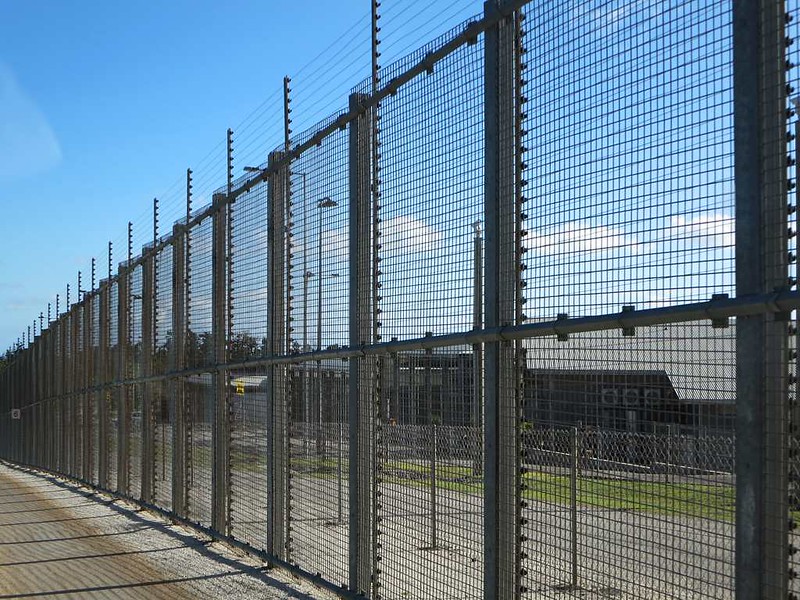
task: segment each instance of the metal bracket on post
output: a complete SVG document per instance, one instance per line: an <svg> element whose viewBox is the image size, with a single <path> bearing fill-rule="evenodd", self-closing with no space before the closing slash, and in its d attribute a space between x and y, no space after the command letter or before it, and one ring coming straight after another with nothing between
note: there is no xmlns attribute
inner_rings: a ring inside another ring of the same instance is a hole
<svg viewBox="0 0 800 600"><path fill-rule="evenodd" d="M144 259L142 266L142 306L141 310L142 346L141 352L142 370L142 377L151 376L153 369L152 359L154 354L155 333L154 310L155 287L154 256L145 246L142 252ZM152 384L145 382L142 386L142 406L141 499L145 502L152 503L154 498L154 473L155 463L154 450L153 391Z"/></svg>
<svg viewBox="0 0 800 600"><path fill-rule="evenodd" d="M373 362L361 357L352 357L349 362L348 414L349 418L349 586L351 591L373 597L373 509L374 465L375 455L374 440L375 376ZM350 193L349 220L349 346L356 347L372 342L373 331L372 288L372 224L370 184L371 179L370 156L371 133L368 112L363 111L349 125L349 171ZM360 94L352 94L349 100L350 110L357 110L365 97Z"/></svg>
<svg viewBox="0 0 800 600"><path fill-rule="evenodd" d="M118 325L117 347L118 361L116 377L118 384L115 391L117 395L117 433L118 437L117 452L117 491L126 496L129 492L130 438L130 421L131 415L129 386L124 383L128 378L128 345L130 340L129 323L129 297L130 275L128 265L119 268L117 281L118 303L117 301Z"/></svg>
<svg viewBox="0 0 800 600"><path fill-rule="evenodd" d="M212 200L216 209L213 215L212 294L213 298L212 331L215 353L215 363L218 367L214 374L214 388L215 394L213 430L212 491L212 528L223 535L228 535L228 476L229 462L228 458L230 430L228 403L228 372L218 366L226 364L227 358L226 347L227 343L226 334L227 295L226 284L227 271L226 258L227 207L225 194L215 194Z"/></svg>
<svg viewBox="0 0 800 600"><path fill-rule="evenodd" d="M286 365L279 364L268 367L267 378L267 396L268 422L267 441L269 452L267 471L268 499L267 550L269 554L285 560L289 541L287 534L287 445L287 401L286 388L287 380ZM284 266L286 262L286 197L288 169L281 169L268 178L268 309L267 356L278 356L285 352L287 336L285 306L286 290ZM283 152L272 152L268 159L270 167L282 159Z"/></svg>
<svg viewBox="0 0 800 600"><path fill-rule="evenodd" d="M516 229L515 152L514 36L516 27L510 17L487 29L485 36L485 217L486 271L484 296L486 328L495 328L516 323L517 280L516 250L514 242ZM484 598L514 599L520 596L518 511L520 496L518 436L515 432L519 426L516 388L516 351L512 342L498 341L485 344L485 501L484 537L485 549ZM500 8L496 0L485 2L485 17L492 18Z"/></svg>
<svg viewBox="0 0 800 600"><path fill-rule="evenodd" d="M186 286L185 268L186 264L186 243L188 236L188 227L176 225L173 229L172 242L173 253L172 268L172 283L173 287L172 300L173 362L173 369L177 374L186 368L185 348L186 316L186 304L185 300ZM187 450L186 439L187 432L185 387L183 375L178 374L171 380L174 403L173 451L172 458L172 506L177 515L184 517L188 516L186 481Z"/></svg>
<svg viewBox="0 0 800 600"><path fill-rule="evenodd" d="M734 129L736 221L736 287L738 297L785 290L787 283L787 245L786 108L784 2L737 0L733 4ZM788 456L788 337L785 324L769 315L737 316L736 469L736 596L738 600L784 599L788 596L789 557Z"/></svg>

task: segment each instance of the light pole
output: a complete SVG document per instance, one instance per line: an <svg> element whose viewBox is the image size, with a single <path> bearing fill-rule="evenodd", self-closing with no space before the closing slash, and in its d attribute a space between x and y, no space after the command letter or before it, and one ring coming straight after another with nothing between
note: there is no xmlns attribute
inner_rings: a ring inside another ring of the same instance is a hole
<svg viewBox="0 0 800 600"><path fill-rule="evenodd" d="M318 258L317 262L318 270L317 277L318 281L317 308L317 329L316 333L317 337L317 351L321 351L322 337L322 284L323 280L322 273L322 217L324 209L329 208L335 208L339 204L329 197L324 197L318 204ZM317 404L317 455L323 458L325 453L324 442L322 436L322 396L321 361L317 360L317 388L318 393Z"/></svg>
<svg viewBox="0 0 800 600"><path fill-rule="evenodd" d="M483 347L481 343L473 344L473 386L472 423L476 436L477 445L473 468L473 474L480 475L483 471L482 433L483 367ZM473 246L473 327L476 331L481 329L483 325L482 296L482 248L481 221L477 220L472 225L474 231Z"/></svg>

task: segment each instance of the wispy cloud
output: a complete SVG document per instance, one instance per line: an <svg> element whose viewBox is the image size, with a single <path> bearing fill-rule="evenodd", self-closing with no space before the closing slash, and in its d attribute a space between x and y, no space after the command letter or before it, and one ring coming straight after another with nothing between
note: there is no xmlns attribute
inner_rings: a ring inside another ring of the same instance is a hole
<svg viewBox="0 0 800 600"><path fill-rule="evenodd" d="M381 255L387 257L395 257L399 255L416 254L435 251L442 239L442 233L433 228L424 221L401 215L385 221L381 224ZM334 255L340 259L348 256L348 237L347 232L338 230L323 232L323 252L327 255Z"/></svg>
<svg viewBox="0 0 800 600"><path fill-rule="evenodd" d="M43 172L59 164L62 157L61 149L56 136L44 115L34 102L22 88L11 70L0 62L0 181L7 181Z"/></svg>
<svg viewBox="0 0 800 600"><path fill-rule="evenodd" d="M675 216L670 219L671 234L668 239L678 239L685 240L695 245L720 247L731 246L735 243L735 221L733 217L722 213L711 213L713 214L700 215L690 219L679 216Z"/></svg>
<svg viewBox="0 0 800 600"><path fill-rule="evenodd" d="M551 229L538 232L531 232L525 242L528 248L541 254L556 254L568 252L589 253L602 253L621 249L625 249L630 252L637 252L639 247L639 240L617 228L601 225L591 225L587 223L577 221L561 224Z"/></svg>

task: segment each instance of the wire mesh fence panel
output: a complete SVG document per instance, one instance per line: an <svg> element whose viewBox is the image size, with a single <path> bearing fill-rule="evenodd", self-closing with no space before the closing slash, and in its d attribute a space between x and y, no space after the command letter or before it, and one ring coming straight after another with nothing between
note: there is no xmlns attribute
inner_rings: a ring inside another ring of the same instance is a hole
<svg viewBox="0 0 800 600"><path fill-rule="evenodd" d="M476 279L474 239L480 233L483 208L483 42L479 38L474 44L463 47L437 64L433 73L415 78L382 103L380 109L380 232L381 334L384 339L418 337L430 332L436 335L466 330L473 326ZM445 37L414 54L417 58L447 41ZM382 71L382 78L388 80L397 73L391 65Z"/></svg>
<svg viewBox="0 0 800 600"><path fill-rule="evenodd" d="M449 347L433 352L399 353L383 360L382 384L385 394L382 405L384 425L380 452L383 457L379 478L381 538L382 596L386 598L463 598L480 597L483 584L483 441L480 423L471 422L478 414L474 407L474 372L470 349Z"/></svg>
<svg viewBox="0 0 800 600"><path fill-rule="evenodd" d="M231 468L231 531L234 536L260 549L266 548L268 491L267 474L267 461L271 459L267 441L267 427L269 420L265 382L268 371L262 368L252 369L243 365L232 369L231 422L230 460ZM233 262L234 280L232 302L233 321L232 326L233 341L230 351L230 362L240 364L267 354L268 274L267 262L268 208L266 184L261 184L237 199L234 207L232 228Z"/></svg>
<svg viewBox="0 0 800 600"><path fill-rule="evenodd" d="M733 97L731 3L690 1L667 11L655 3L629 4L617 11L611 3L574 8L558 1L526 5L523 60L530 68L524 89L525 135L526 268L528 318L553 320L559 312L574 316L617 312L625 305L643 309L709 300L713 294L734 293Z"/></svg>
<svg viewBox="0 0 800 600"><path fill-rule="evenodd" d="M172 508L172 455L174 412L175 404L170 392L170 381L160 380L152 383L152 390L154 453L154 496L157 504L166 508ZM169 373L172 361L172 246L165 246L156 257L155 292L154 354L152 359L154 376Z"/></svg>
<svg viewBox="0 0 800 600"><path fill-rule="evenodd" d="M129 343L127 349L128 354L127 359L129 366L129 378L136 380L143 375L143 317L142 313L143 303L143 267L139 264L131 271L129 285ZM130 495L135 498L141 498L143 415L143 400L144 386L140 384L132 384L128 386L130 412L129 473Z"/></svg>
<svg viewBox="0 0 800 600"><path fill-rule="evenodd" d="M211 496L213 397L212 377L209 372L185 378L187 446L187 465L186 482L188 494L189 518L207 525L211 524ZM188 368L192 369L210 365L214 360L212 333L212 219L205 219L190 230L189 240L187 332L185 353Z"/></svg>
<svg viewBox="0 0 800 600"><path fill-rule="evenodd" d="M635 337L616 330L570 335L568 340L545 338L526 340L527 360L521 441L524 471L523 490L527 562L524 586L547 597L558 597L564 589L664 597L730 597L733 591L734 507L734 462L735 328L715 329L705 322L637 328Z"/></svg>
<svg viewBox="0 0 800 600"><path fill-rule="evenodd" d="M118 476L118 451L119 447L118 398L114 385L109 385L103 391L105 398L105 413L106 417L105 430L107 434L107 451L108 485L111 490L117 490ZM119 370L119 319L118 304L119 300L118 283L115 279L109 284L108 307L108 334L107 363L108 367L107 380L110 384L117 381Z"/></svg>
<svg viewBox="0 0 800 600"><path fill-rule="evenodd" d="M347 434L347 400L340 387L348 366L340 361L305 361L293 365L290 371L291 391L289 418L289 461L291 488L289 509L292 532L292 561L310 572L319 572L327 579L341 583L347 582L348 562L347 503L344 495L348 485L346 450L343 439ZM347 131L337 131L291 164L291 185L293 253L291 264L293 329L290 343L293 351L305 352L348 345L348 216L349 194L348 148L349 140ZM301 134L297 141L302 141L307 134Z"/></svg>

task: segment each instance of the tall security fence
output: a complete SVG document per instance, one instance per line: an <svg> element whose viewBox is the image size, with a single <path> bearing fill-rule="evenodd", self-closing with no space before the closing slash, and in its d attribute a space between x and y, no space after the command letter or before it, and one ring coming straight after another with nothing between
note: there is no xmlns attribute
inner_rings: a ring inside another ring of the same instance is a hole
<svg viewBox="0 0 800 600"><path fill-rule="evenodd" d="M191 172L187 173L186 215L161 236L154 206L154 239L81 297L14 355L0 377L0 451L5 460L54 471L167 511L305 575L343 596L395 600L414 598L788 598L798 593L795 518L800 508L797 411L796 164L797 8L781 1L587 2L504 0L393 65L378 65L378 4L373 5L373 73L351 92L349 105L307 132L292 132L290 81L285 81L285 138L261 166L233 171L234 132L228 136L228 176L207 207L192 207Z"/></svg>

